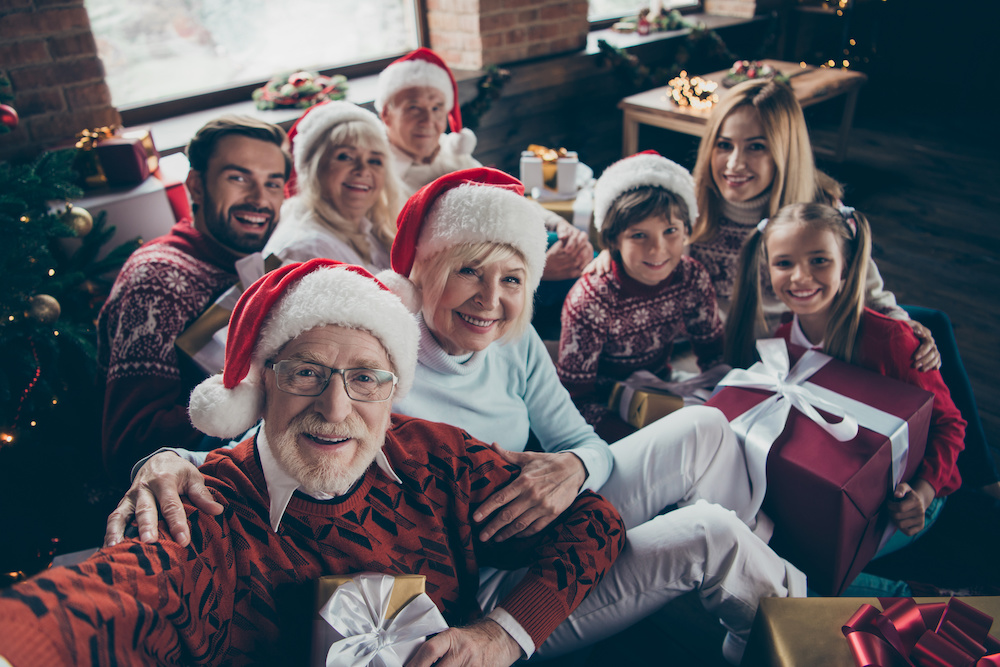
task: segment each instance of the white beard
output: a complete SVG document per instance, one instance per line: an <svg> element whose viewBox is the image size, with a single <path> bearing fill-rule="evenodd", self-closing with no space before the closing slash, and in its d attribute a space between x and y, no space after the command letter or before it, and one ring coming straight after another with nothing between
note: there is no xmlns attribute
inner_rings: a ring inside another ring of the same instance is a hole
<svg viewBox="0 0 1000 667"><path fill-rule="evenodd" d="M387 413L386 423L373 432L358 415L352 415L343 423L336 425L327 424L316 412L297 416L283 432L277 434L267 433L267 438L276 461L283 470L299 482L302 491L315 497L324 495L336 496L345 495L362 476L371 464L384 443L385 433L389 424L389 418ZM349 437L355 439L357 446L352 459L345 464L342 456L317 454L307 455L296 440L300 433L321 433L327 436Z"/></svg>

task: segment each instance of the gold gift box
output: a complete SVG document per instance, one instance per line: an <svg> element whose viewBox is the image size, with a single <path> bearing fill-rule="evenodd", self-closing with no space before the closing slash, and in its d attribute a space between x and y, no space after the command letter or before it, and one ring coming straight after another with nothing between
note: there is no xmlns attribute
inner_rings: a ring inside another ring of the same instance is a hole
<svg viewBox="0 0 1000 667"><path fill-rule="evenodd" d="M399 610L420 594L425 592L426 577L422 575L394 575L394 582L387 611L386 620L393 618ZM355 575L331 575L320 577L316 582L315 607L317 613L326 604L338 587L352 580Z"/></svg>
<svg viewBox="0 0 1000 667"><path fill-rule="evenodd" d="M684 398L676 395L660 392L645 390L636 390L632 396L625 421L637 428L642 428L655 421L679 409L684 407ZM624 383L615 383L609 398L608 405L610 410L617 412L621 415L620 403L623 397Z"/></svg>
<svg viewBox="0 0 1000 667"><path fill-rule="evenodd" d="M856 667L848 642L841 629L862 604L869 604L880 610L882 606L876 598L841 598L762 598L754 622L750 638L742 662L742 666L783 667ZM1000 615L1000 597L983 596L979 597L961 597L962 601L997 619ZM916 603L946 602L949 598L913 598Z"/></svg>

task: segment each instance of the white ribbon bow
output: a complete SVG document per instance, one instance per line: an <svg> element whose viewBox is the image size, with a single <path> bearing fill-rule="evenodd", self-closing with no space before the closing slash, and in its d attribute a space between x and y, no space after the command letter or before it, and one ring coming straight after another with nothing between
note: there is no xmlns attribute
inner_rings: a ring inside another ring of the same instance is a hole
<svg viewBox="0 0 1000 667"><path fill-rule="evenodd" d="M367 665L378 667L402 667L426 636L446 630L448 625L431 599L423 592L409 602L388 623L385 619L395 579L390 575L361 574L337 588L319 613L344 639L334 642L327 655L326 667L361 667Z"/></svg>

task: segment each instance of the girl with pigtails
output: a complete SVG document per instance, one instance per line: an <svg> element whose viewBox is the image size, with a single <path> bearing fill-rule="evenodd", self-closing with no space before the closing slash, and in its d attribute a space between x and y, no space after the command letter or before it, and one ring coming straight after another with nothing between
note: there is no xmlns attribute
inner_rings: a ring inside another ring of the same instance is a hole
<svg viewBox="0 0 1000 667"><path fill-rule="evenodd" d="M765 276L775 295L792 313L792 320L781 325L775 335L799 346L815 349L836 358L925 389L934 394L932 417L924 459L912 479L899 483L886 507L898 531L878 555L898 550L928 528L940 511L944 498L962 485L956 459L963 448L966 425L938 371L916 371L910 361L920 343L909 325L881 314L865 306L865 287L871 252L871 230L865 217L848 207L835 208L824 204L806 203L782 207L772 218L761 221L744 244L739 257L731 311L725 329L727 362L744 367L753 361L754 329L763 319L762 301ZM901 593L900 589L879 588L879 578L864 574L844 594Z"/></svg>

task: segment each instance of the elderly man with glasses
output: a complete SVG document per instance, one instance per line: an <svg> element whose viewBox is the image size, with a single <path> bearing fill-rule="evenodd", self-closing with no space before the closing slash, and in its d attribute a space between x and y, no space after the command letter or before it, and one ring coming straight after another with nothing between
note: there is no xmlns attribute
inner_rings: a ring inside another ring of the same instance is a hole
<svg viewBox="0 0 1000 667"><path fill-rule="evenodd" d="M424 642L407 665L457 664L506 665L532 654L598 583L624 546L624 527L616 511L599 496L585 491L548 529L530 538L485 542L477 540L473 513L485 499L517 477L521 470L461 430L443 424L391 415L391 399L408 391L414 379L418 333L416 322L400 301L364 269L323 259L274 270L250 286L237 305L230 323L224 372L201 383L192 394L189 413L195 426L213 437L233 437L261 419L260 431L233 449L213 452L202 468L216 508L185 506L192 533L185 546L175 542L162 522L155 544L128 539L106 548L78 566L50 570L0 593L0 664L174 664L287 664L282 600L322 575L368 572L425 575L428 595L452 627ZM492 609L480 609L476 599L479 567L526 568L524 579Z"/></svg>

